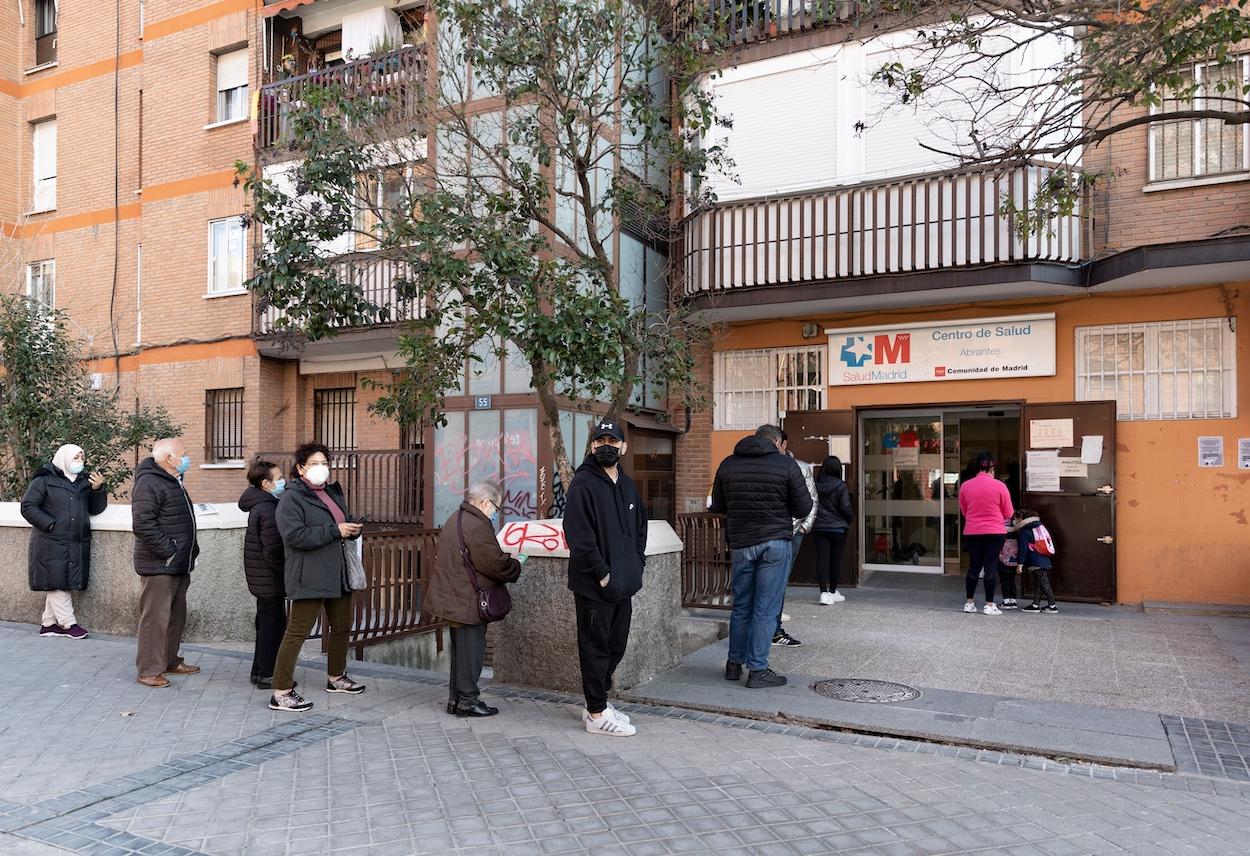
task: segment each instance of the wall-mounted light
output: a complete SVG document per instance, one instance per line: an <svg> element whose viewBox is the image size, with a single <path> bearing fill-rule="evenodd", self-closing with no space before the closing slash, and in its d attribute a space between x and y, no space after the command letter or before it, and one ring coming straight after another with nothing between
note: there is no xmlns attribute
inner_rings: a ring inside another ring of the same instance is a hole
<svg viewBox="0 0 1250 856"><path fill-rule="evenodd" d="M816 323L808 322L802 325L801 330L801 334L804 339L808 339L815 338L819 333L819 327Z"/></svg>

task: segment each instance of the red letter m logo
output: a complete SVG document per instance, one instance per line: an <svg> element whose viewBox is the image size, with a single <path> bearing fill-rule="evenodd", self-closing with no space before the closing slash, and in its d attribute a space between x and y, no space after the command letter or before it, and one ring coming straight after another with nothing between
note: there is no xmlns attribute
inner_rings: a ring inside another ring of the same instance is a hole
<svg viewBox="0 0 1250 856"><path fill-rule="evenodd" d="M881 364L910 363L910 333L903 333L892 337L885 335L879 335L875 336L873 353L875 364Z"/></svg>

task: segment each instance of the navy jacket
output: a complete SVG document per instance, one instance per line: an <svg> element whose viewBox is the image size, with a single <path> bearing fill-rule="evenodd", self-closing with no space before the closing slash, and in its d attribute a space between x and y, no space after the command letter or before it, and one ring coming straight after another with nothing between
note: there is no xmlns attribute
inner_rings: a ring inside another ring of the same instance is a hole
<svg viewBox="0 0 1250 856"><path fill-rule="evenodd" d="M594 600L612 602L628 600L642 588L648 528L648 517L633 480L618 467L618 477L615 484L601 466L589 455L576 472L566 496L564 519L564 531L570 554L568 566L568 588L577 595ZM611 574L607 586L600 586L600 580Z"/></svg>
<svg viewBox="0 0 1250 856"><path fill-rule="evenodd" d="M737 442L733 454L720 463L713 486L710 511L726 515L727 545L732 549L741 549L774 540L790 540L793 535L793 520L806 518L814 505L798 463L780 452L770 440L752 435Z"/></svg>
<svg viewBox="0 0 1250 856"><path fill-rule="evenodd" d="M1018 560L1020 568L1040 568L1050 570L1052 566L1050 557L1041 555L1032 548L1034 538L1033 531L1040 523L1039 517L1030 517L1022 521L1017 534L1018 544Z"/></svg>

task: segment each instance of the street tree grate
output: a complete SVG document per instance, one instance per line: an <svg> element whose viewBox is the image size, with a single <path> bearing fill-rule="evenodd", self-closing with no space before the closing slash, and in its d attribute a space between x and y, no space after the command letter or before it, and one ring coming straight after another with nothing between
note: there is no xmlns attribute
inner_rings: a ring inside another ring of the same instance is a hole
<svg viewBox="0 0 1250 856"><path fill-rule="evenodd" d="M812 687L817 693L832 699L861 703L888 704L912 700L921 697L920 690L898 683L878 680L841 678L818 681Z"/></svg>

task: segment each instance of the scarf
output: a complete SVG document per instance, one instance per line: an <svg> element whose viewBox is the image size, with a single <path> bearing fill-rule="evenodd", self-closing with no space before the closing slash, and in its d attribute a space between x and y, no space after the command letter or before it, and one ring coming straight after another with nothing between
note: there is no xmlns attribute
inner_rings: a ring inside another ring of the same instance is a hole
<svg viewBox="0 0 1250 856"><path fill-rule="evenodd" d="M77 480L77 474L71 473L69 469L69 465L74 458L83 451L78 445L67 444L61 446L54 455L51 462L64 476L72 482Z"/></svg>

